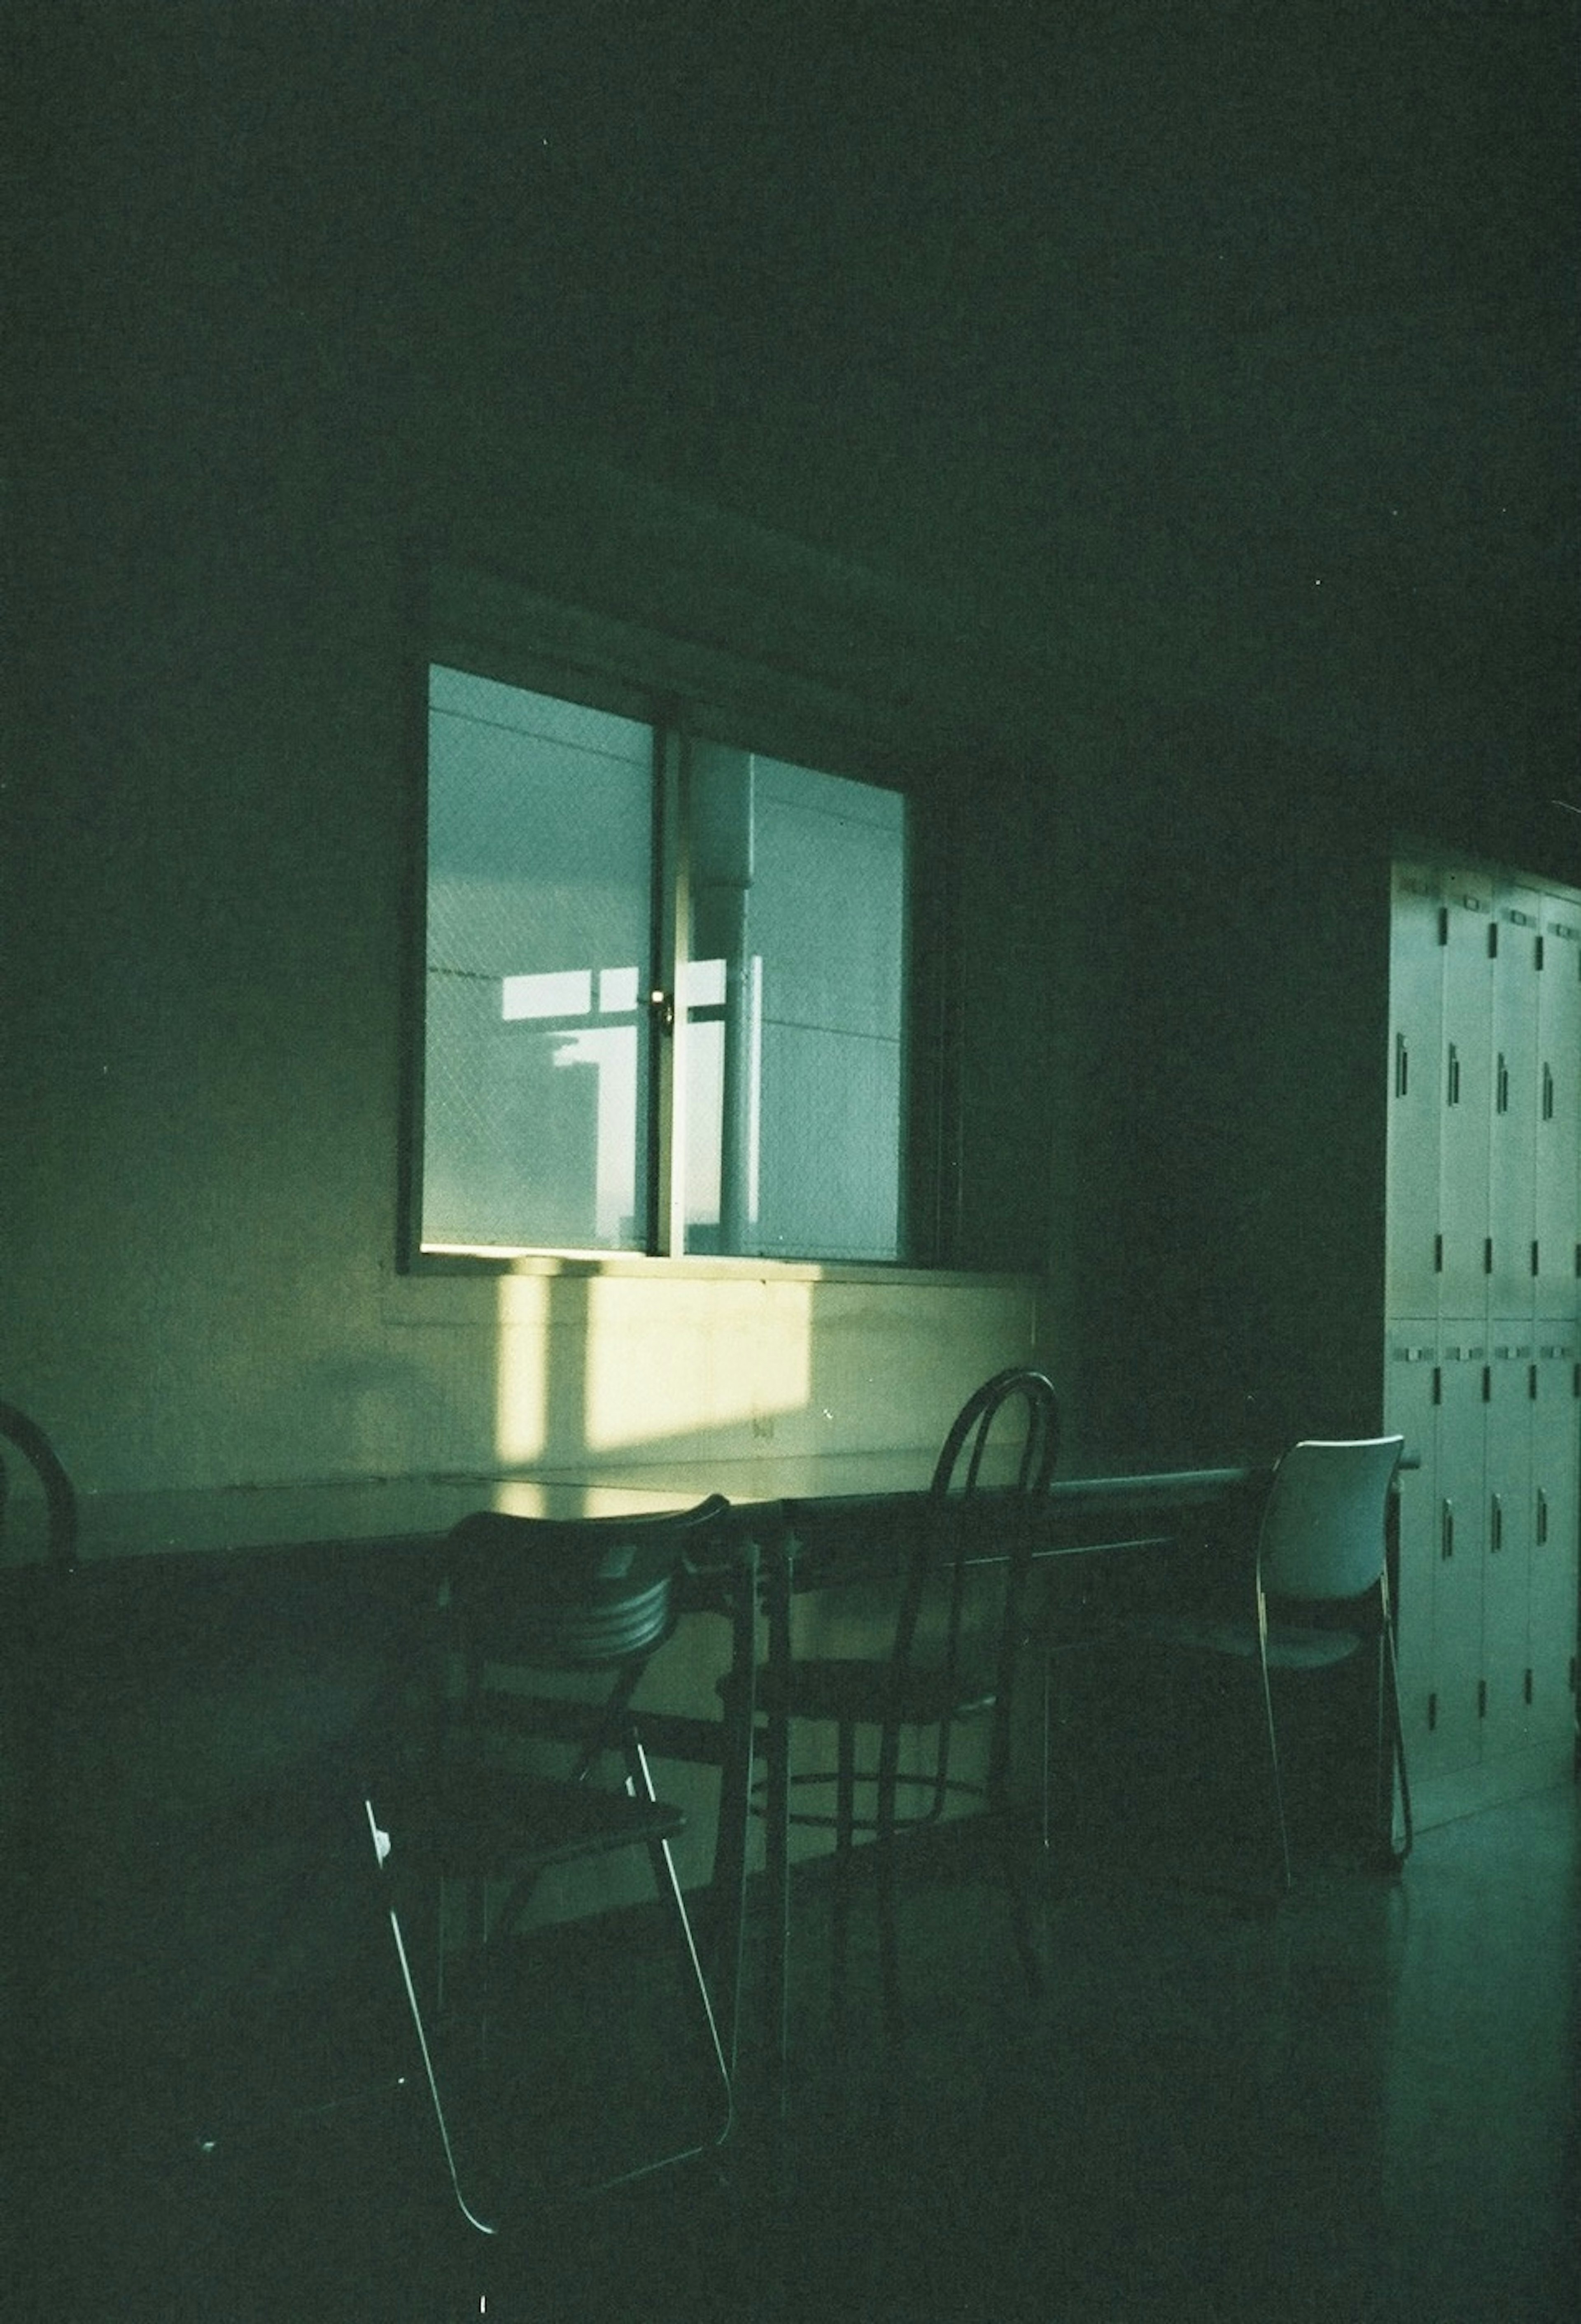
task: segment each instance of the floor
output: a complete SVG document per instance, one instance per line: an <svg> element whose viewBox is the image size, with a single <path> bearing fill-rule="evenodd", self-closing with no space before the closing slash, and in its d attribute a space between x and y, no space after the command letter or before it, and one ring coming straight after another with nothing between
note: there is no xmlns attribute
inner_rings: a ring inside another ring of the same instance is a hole
<svg viewBox="0 0 1581 2324"><path fill-rule="evenodd" d="M716 2153L611 2195L541 2209L526 2227L485 2241L458 2222L416 2085L391 2086L384 2044L400 2034L381 1934L352 2004L317 1987L288 2010L289 1975L207 2008L196 1964L214 1935L196 1903L186 1969L138 1908L135 1882L21 1989L8 2080L33 2097L10 2111L8 2317L152 2324L371 2324L722 2319L873 2324L1131 2324L1136 2319L1494 2324L1577 2315L1577 1796L1568 1786L1424 1833L1397 1881L1318 1859L1277 1911L1192 1885L1145 1834L1085 1834L1046 1858L1028 1836L1045 1992L1030 2001L1010 1940L1005 1894L970 1851L955 1842L908 1866L900 1934L908 2015L898 2041L884 2035L873 2004L873 1923L857 1912L844 2008L830 1998L827 1897L807 1878L799 1897L788 2118L778 2125L758 2055L743 2056L737 2132ZM657 2087L648 2056L624 2030L648 1997L577 1940L616 2043L595 2071L604 2130L639 2119L617 2086Z"/></svg>

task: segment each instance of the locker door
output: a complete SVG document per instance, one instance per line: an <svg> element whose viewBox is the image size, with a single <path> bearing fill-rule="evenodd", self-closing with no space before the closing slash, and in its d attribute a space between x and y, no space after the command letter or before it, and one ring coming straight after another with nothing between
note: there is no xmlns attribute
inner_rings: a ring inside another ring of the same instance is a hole
<svg viewBox="0 0 1581 2324"><path fill-rule="evenodd" d="M1386 1314L1392 1316L1432 1316L1438 1313L1439 1280L1436 1264L1441 1123L1440 1073L1443 1008L1442 907L1438 874L1416 866L1396 865L1393 877L1391 953L1391 1074L1386 1199Z"/></svg>
<svg viewBox="0 0 1581 2324"><path fill-rule="evenodd" d="M1445 873L1444 1013L1440 1069L1441 1132L1439 1189L1439 1314L1449 1318L1485 1317L1487 1309L1493 1052L1494 886L1482 875L1459 871Z"/></svg>
<svg viewBox="0 0 1581 2324"><path fill-rule="evenodd" d="M1437 1462L1439 1380L1436 1322L1399 1322L1390 1327L1384 1387L1384 1429L1403 1435L1406 1454L1418 1456L1420 1468L1401 1470L1399 1480L1399 1564L1396 1620L1401 1698L1408 1769L1413 1771L1431 1756L1429 1710L1435 1695L1433 1632L1435 1575L1441 1537Z"/></svg>
<svg viewBox="0 0 1581 2324"><path fill-rule="evenodd" d="M1559 1766L1574 1747L1576 1704L1574 1675L1576 1647L1578 1506L1581 1502L1581 1333L1571 1328L1540 1327L1536 1370L1538 1393L1533 1410L1533 1535L1530 1572L1529 1663L1531 1674L1530 1741L1535 1748L1552 1750Z"/></svg>
<svg viewBox="0 0 1581 2324"><path fill-rule="evenodd" d="M1542 899L1538 894L1516 890L1500 895L1494 924L1495 949L1492 964L1492 1091L1487 1296L1491 1315L1511 1320L1533 1314L1537 1250L1535 1172L1540 1093L1539 1047L1539 1002Z"/></svg>
<svg viewBox="0 0 1581 2324"><path fill-rule="evenodd" d="M1533 1312L1542 1318L1568 1318L1576 1314L1581 1259L1581 908L1570 900L1542 899L1542 965L1538 977L1538 1050L1534 1176L1534 1230L1539 1257Z"/></svg>
<svg viewBox="0 0 1581 2324"><path fill-rule="evenodd" d="M1528 1723L1527 1684L1532 1497L1532 1418L1537 1382L1532 1342L1506 1336L1497 1326L1490 1348L1485 1408L1487 1511L1479 1704L1483 1712L1483 1757L1504 1757L1525 1747Z"/></svg>
<svg viewBox="0 0 1581 2324"><path fill-rule="evenodd" d="M1457 1334L1451 1324L1440 1339L1436 1500L1432 1552L1432 1685L1428 1735L1419 1755L1422 1775L1438 1775L1476 1763L1481 1748L1482 1596L1487 1545L1485 1466L1487 1366L1485 1342Z"/></svg>

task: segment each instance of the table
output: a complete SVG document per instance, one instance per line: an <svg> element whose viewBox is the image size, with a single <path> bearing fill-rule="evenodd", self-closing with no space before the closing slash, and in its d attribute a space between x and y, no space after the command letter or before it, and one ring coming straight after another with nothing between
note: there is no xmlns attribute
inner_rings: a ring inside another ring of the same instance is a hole
<svg viewBox="0 0 1581 2324"><path fill-rule="evenodd" d="M113 1629L122 1651L134 1655L139 1633L162 1641L173 1628L192 1658L233 1646L233 1611L261 1588L290 1609L299 1586L311 1598L312 1614L290 1612L282 1633L282 1655L321 1652L325 1619L367 1655L398 1653L423 1618L432 1553L458 1517L483 1506L523 1515L602 1516L690 1505L715 1489L730 1497L740 1520L727 1568L687 1577L686 1604L729 1618L734 1715L709 1720L666 1714L647 1720L657 1753L720 1766L722 1798L712 1884L719 1913L714 1948L721 2010L734 2054L742 2008L741 1969L747 1891L746 1809L754 1774L759 1614L767 1615L770 1651L787 1652L791 1595L891 1571L925 1500L933 1453L905 1453L632 1466L574 1471L392 1479L354 1483L79 1496L78 1572L67 1582L56 1620ZM1169 1546L1191 1519L1228 1511L1266 1472L1239 1465L1055 1481L1038 1514L1034 1560ZM768 1859L770 1934L768 2010L768 2052L777 2073L785 2061L790 1892L786 1803L774 1803ZM817 1511L815 1538L793 1542L783 1520L786 1500ZM38 1598L48 1580L40 1568L6 1566L0 1578ZM16 1504L7 1533L8 1556L30 1549L27 1504Z"/></svg>

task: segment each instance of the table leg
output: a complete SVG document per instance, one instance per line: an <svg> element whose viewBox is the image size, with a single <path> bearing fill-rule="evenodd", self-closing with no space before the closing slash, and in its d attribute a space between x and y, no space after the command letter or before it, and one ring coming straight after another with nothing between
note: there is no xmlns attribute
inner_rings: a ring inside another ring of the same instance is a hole
<svg viewBox="0 0 1581 2324"><path fill-rule="evenodd" d="M768 1994L770 2065L780 2114L786 2110L790 1923L789 1875L789 1721L782 1708L788 1699L795 1545L787 1530L782 1530L768 1548L767 1572L768 1657L775 1708L767 1737L766 1864L768 1901Z"/></svg>
<svg viewBox="0 0 1581 2324"><path fill-rule="evenodd" d="M734 2074L739 2055L747 1914L748 1839L754 1775L758 1561L757 1545L747 1543L731 1579L731 1663L725 1689L721 1755L721 1788L712 1883L716 2007L731 2073Z"/></svg>

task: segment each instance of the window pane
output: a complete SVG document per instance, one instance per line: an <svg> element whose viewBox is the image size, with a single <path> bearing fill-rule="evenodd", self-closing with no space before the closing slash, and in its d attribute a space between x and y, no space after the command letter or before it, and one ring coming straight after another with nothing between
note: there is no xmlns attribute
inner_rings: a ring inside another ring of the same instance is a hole
<svg viewBox="0 0 1581 2324"><path fill-rule="evenodd" d="M422 1240L427 1246L643 1249L647 1240L647 1044L637 1000L650 985L652 735L642 724L437 666L430 670L427 996Z"/></svg>
<svg viewBox="0 0 1581 2324"><path fill-rule="evenodd" d="M689 994L687 1120L688 1249L789 1257L884 1259L898 1257L905 875L905 805L899 794L761 757L701 744L694 756L694 945L708 985Z"/></svg>

